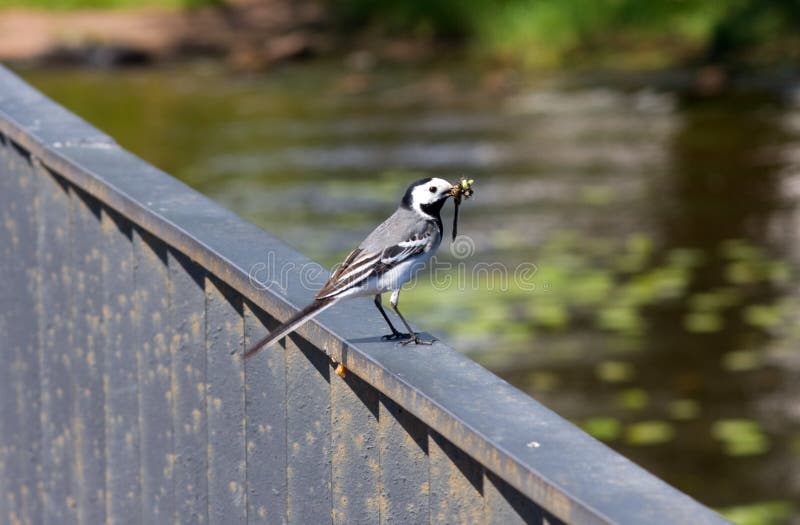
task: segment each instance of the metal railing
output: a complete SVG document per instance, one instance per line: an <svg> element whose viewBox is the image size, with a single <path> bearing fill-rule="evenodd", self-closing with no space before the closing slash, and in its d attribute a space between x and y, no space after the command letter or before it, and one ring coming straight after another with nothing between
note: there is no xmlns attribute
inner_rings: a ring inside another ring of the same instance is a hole
<svg viewBox="0 0 800 525"><path fill-rule="evenodd" d="M243 347L310 300L314 292L301 287L296 273L290 275L285 293L251 287L247 271L270 249L285 267L300 268L310 261L275 238L120 148L110 139L0 67L0 400L0 523L247 523L476 523L723 523L718 515L634 465L505 382L443 344L403 347L379 340L382 322L367 299L329 310L278 345L245 362L240 357ZM344 379L334 372L336 362L349 370Z"/></svg>

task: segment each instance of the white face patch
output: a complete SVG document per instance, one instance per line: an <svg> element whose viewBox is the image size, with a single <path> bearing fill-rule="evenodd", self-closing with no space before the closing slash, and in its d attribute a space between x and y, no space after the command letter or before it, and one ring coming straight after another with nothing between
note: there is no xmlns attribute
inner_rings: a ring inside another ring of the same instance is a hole
<svg viewBox="0 0 800 525"><path fill-rule="evenodd" d="M412 208L417 212L428 217L422 210L420 206L434 203L449 195L452 184L445 180L440 178L433 178L426 183L416 187L412 191Z"/></svg>

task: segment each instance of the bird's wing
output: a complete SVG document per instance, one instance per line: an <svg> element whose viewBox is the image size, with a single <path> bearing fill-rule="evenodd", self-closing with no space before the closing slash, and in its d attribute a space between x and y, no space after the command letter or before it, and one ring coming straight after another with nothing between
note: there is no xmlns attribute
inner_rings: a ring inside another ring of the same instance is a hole
<svg viewBox="0 0 800 525"><path fill-rule="evenodd" d="M431 234L425 235L415 235L414 237L391 246L384 249L381 255L379 264L375 271L379 274L389 270L400 263L412 257L422 254L431 242Z"/></svg>
<svg viewBox="0 0 800 525"><path fill-rule="evenodd" d="M345 260L336 270L329 280L317 294L317 299L324 299L332 297L357 285L371 276L379 276L407 259L419 255L425 251L431 240L431 233L427 231L424 235L416 234L410 238L384 248L379 251L366 250L362 248L358 248L349 254Z"/></svg>
<svg viewBox="0 0 800 525"><path fill-rule="evenodd" d="M351 252L345 260L335 271L329 280L318 293L316 297L318 299L328 298L348 289L366 279L374 270L374 266L378 261L380 257L380 253L375 253L366 251L362 248L357 248Z"/></svg>

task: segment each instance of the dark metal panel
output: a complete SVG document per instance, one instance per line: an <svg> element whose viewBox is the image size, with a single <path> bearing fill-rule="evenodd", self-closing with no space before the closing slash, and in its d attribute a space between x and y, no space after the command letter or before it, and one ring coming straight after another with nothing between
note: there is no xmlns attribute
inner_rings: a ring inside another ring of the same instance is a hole
<svg viewBox="0 0 800 525"><path fill-rule="evenodd" d="M296 335L286 339L287 423L287 478L288 492L287 515L289 523L304 524L314 524L331 523L331 437L330 384L331 364L327 356Z"/></svg>
<svg viewBox="0 0 800 525"><path fill-rule="evenodd" d="M40 355L42 450L42 522L60 525L77 522L77 483L73 472L74 448L74 436L71 426L72 408L75 401L72 380L72 358L67 350L74 347L71 329L71 314L72 276L69 265L71 236L69 223L71 191L63 180L44 169L38 169L39 187L37 248L41 274L39 329L42 347Z"/></svg>
<svg viewBox="0 0 800 525"><path fill-rule="evenodd" d="M489 472L484 471L483 486L486 515L485 522L490 525L512 525L516 524L559 525L563 523L541 509L541 508L497 476Z"/></svg>
<svg viewBox="0 0 800 525"><path fill-rule="evenodd" d="M133 233L131 223L104 207L101 218L103 319L106 345L103 360L104 371L103 376L105 409L106 485L106 511L108 521L117 525L142 523L140 460L139 405L138 361L136 351L137 334L134 307L134 294Z"/></svg>
<svg viewBox="0 0 800 525"><path fill-rule="evenodd" d="M207 413L208 435L208 462L209 522L224 524L243 523L246 519L245 461L244 366L241 357L244 329L241 297L216 278L207 276L205 283L206 297Z"/></svg>
<svg viewBox="0 0 800 525"><path fill-rule="evenodd" d="M104 331L101 331L103 294L102 285L102 249L98 241L102 235L100 202L74 186L69 218L72 232L71 257L74 308L73 319L74 333L71 351L73 376L75 387L75 412L72 425L74 434L78 485L78 514L80 522L90 524L105 522L105 438L103 372Z"/></svg>
<svg viewBox="0 0 800 525"><path fill-rule="evenodd" d="M133 237L135 295L133 307L136 333L136 357L138 361L141 480L142 521L146 523L157 523L172 519L173 515L172 482L172 468L175 460L172 448L171 361L168 337L169 295L166 245L146 232L134 228Z"/></svg>
<svg viewBox="0 0 800 525"><path fill-rule="evenodd" d="M423 423L407 411L381 394L379 405L379 436L378 445L380 457L380 513L381 523L429 523L429 498L430 494L428 452L428 429Z"/></svg>
<svg viewBox="0 0 800 525"><path fill-rule="evenodd" d="M286 372L285 349L278 345L272 345L245 361L246 393L247 480L248 523L286 523L287 484L286 413ZM250 302L245 302L244 312L246 344L257 341L267 333L267 327L275 328L276 321Z"/></svg>
<svg viewBox="0 0 800 525"><path fill-rule="evenodd" d="M381 465L378 444L378 392L354 374L346 373L344 379L334 372L331 376L331 414L333 522L341 524L359 523L366 524L378 523L380 519L379 486Z"/></svg>
<svg viewBox="0 0 800 525"><path fill-rule="evenodd" d="M0 284L0 355L3 363L0 375L0 495L0 521L40 522L41 514L36 468L39 463L41 432L39 417L39 380L37 314L38 291L36 250L37 224L34 209L37 204L37 183L30 157L24 152L4 141L0 147L0 266L2 278Z"/></svg>
<svg viewBox="0 0 800 525"><path fill-rule="evenodd" d="M429 437L430 513L431 523L476 523L484 520L483 499L483 471L480 465L436 432L430 431Z"/></svg>
<svg viewBox="0 0 800 525"><path fill-rule="evenodd" d="M208 522L208 498L206 449L208 444L206 419L205 296L204 283L205 275L202 269L181 253L169 249L168 262L170 281L170 316L172 367L172 404L174 428L173 442L175 459L173 469L175 510L175 522L192 524Z"/></svg>

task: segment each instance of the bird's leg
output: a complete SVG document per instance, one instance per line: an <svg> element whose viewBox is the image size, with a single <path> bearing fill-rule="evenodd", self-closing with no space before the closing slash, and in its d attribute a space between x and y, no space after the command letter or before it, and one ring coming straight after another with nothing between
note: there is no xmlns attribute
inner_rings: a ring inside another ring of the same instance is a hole
<svg viewBox="0 0 800 525"><path fill-rule="evenodd" d="M396 330L382 306L381 294L376 294L374 298L374 303L384 319L391 329L392 333L382 336L382 340L396 340L403 339L409 337L409 334L404 334Z"/></svg>
<svg viewBox="0 0 800 525"><path fill-rule="evenodd" d="M390 303L395 313L399 316L409 333L407 339L400 341L401 344L405 345L410 343L430 345L435 341L435 339L427 340L420 338L413 330L402 314L400 312L398 308L399 294L400 290L398 289L393 292L390 299Z"/></svg>

